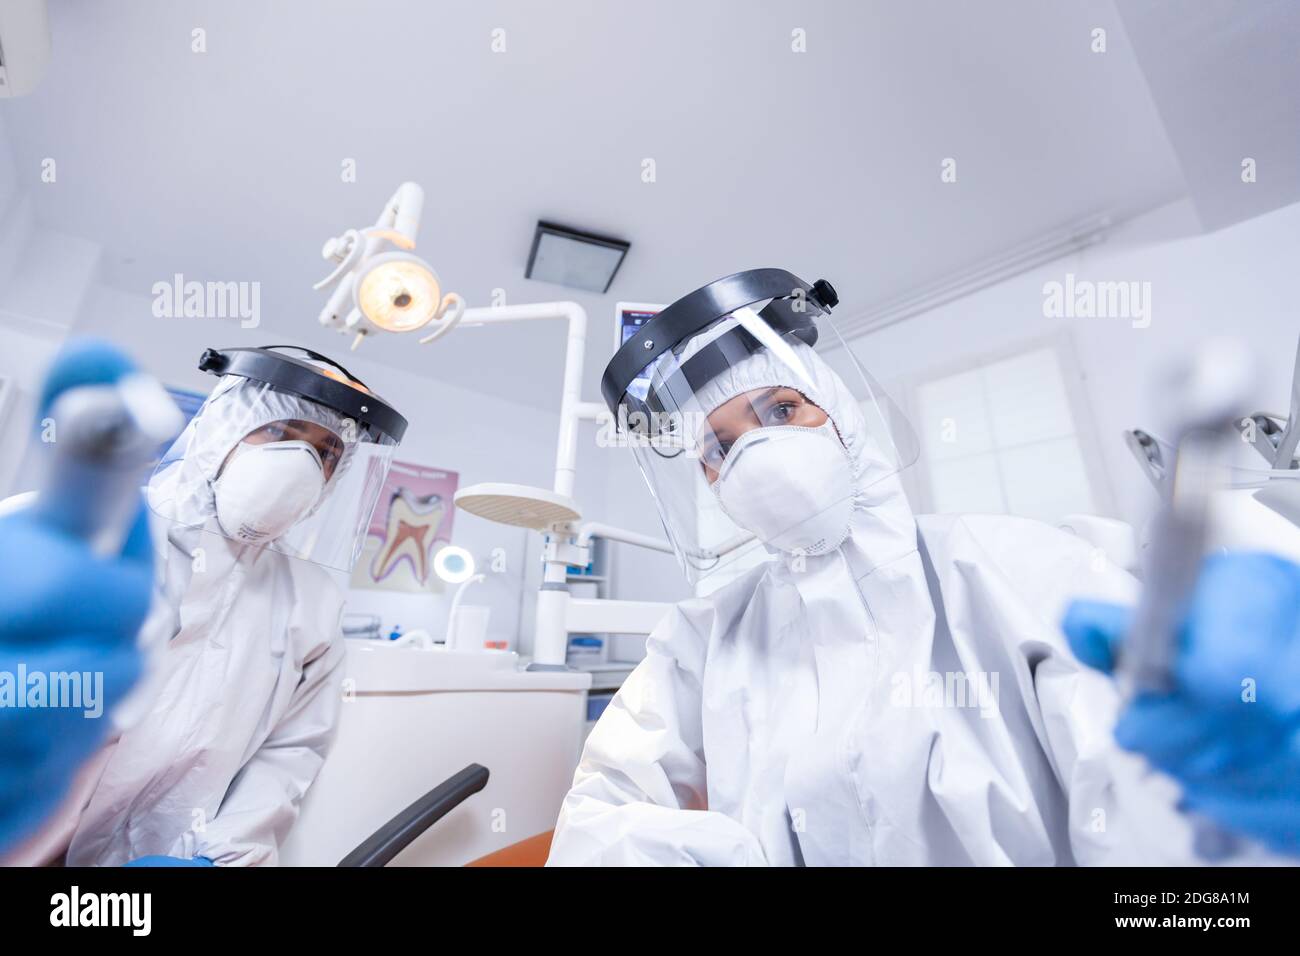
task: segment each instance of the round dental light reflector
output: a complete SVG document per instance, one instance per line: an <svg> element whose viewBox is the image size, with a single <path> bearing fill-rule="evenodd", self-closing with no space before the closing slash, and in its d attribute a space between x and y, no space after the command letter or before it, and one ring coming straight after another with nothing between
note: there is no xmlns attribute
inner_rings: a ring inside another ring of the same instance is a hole
<svg viewBox="0 0 1300 956"><path fill-rule="evenodd" d="M438 313L442 296L440 286L431 266L416 256L405 252L391 252L377 256L366 265L358 277L355 288L356 306L367 319L382 330L394 332L409 332L427 325Z"/></svg>
<svg viewBox="0 0 1300 956"><path fill-rule="evenodd" d="M457 490L453 500L457 507L493 522L543 531L557 525L578 520L582 516L571 498L546 489L508 483L481 483Z"/></svg>
<svg viewBox="0 0 1300 956"><path fill-rule="evenodd" d="M448 545L439 550L434 557L434 569L439 578L450 584L459 584L468 580L475 574L475 563L472 554L465 548L452 545Z"/></svg>

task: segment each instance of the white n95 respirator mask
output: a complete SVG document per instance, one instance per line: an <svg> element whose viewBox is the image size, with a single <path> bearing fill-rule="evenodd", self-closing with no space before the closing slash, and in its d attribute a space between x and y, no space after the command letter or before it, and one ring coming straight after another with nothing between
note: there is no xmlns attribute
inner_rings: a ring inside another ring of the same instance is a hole
<svg viewBox="0 0 1300 956"><path fill-rule="evenodd" d="M725 514L737 525L755 535L762 542L780 551L808 555L824 554L838 548L849 534L854 490L849 456L830 421L816 427L782 425L752 429L741 436L729 449L713 489Z"/></svg>
<svg viewBox="0 0 1300 956"><path fill-rule="evenodd" d="M262 543L274 540L311 512L321 497L325 484L321 458L315 447L308 442L295 440L254 445L244 444L225 467L213 486L217 519L225 534L234 539L250 543Z"/></svg>

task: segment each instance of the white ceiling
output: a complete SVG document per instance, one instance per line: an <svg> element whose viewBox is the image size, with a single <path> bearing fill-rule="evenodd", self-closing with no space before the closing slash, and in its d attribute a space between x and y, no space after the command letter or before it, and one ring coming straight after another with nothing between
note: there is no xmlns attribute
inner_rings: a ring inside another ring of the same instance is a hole
<svg viewBox="0 0 1300 956"><path fill-rule="evenodd" d="M1202 225L1213 230L1300 201L1300 136L1296 135L1300 111L1300 5L1293 0L1198 0L1193 5L1174 0L1127 0L1122 6L1123 20L1168 136L1176 151ZM1242 164L1247 157L1255 162L1256 179L1243 189Z"/></svg>
<svg viewBox="0 0 1300 956"><path fill-rule="evenodd" d="M339 353L347 341L313 326L323 298L309 287L327 271L317 252L329 235L371 222L400 180L418 180L428 193L419 251L474 306L502 287L511 303L575 297L592 315L586 398L614 342L610 314L616 299L667 300L725 273L767 264L834 281L850 314L1101 210L1121 217L1183 195L1182 177L1111 2L998 3L708 0L501 2L217 2L50 0L53 60L41 89L1 106L19 169L57 158L58 185L31 189L42 225L104 244L106 283L142 293L177 271L192 279L261 281L264 339L282 330ZM405 340L371 340L362 349L375 360L527 401L558 391L563 345L558 329L466 330L422 351ZM608 295L590 295L523 279L534 224L540 218L628 239L632 248ZM958 183L939 183L942 158L958 159ZM1108 29L1108 53L1090 52L1090 31ZM807 30L807 54L790 52L792 29ZM358 183L339 180L344 159L356 159ZM207 53L190 50L193 28L206 29ZM657 162L657 182L641 182L642 159ZM505 29L506 53L491 52L492 29Z"/></svg>

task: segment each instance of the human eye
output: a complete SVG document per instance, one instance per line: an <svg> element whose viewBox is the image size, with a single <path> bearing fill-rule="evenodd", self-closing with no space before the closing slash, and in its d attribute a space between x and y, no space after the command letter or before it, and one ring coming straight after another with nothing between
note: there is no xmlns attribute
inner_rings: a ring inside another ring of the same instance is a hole
<svg viewBox="0 0 1300 956"><path fill-rule="evenodd" d="M790 401L781 401L767 408L765 425L779 425L789 423L795 416L797 409L797 403Z"/></svg>
<svg viewBox="0 0 1300 956"><path fill-rule="evenodd" d="M701 462L708 467L716 471L721 468L731 444L730 442L719 442L715 440L708 443L701 453Z"/></svg>

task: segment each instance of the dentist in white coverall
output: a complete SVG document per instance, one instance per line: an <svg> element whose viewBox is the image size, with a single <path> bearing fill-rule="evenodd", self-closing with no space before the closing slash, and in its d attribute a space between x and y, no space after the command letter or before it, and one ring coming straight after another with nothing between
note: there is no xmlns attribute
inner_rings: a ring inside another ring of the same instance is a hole
<svg viewBox="0 0 1300 956"><path fill-rule="evenodd" d="M728 316L701 327L650 362L652 409L680 412L688 455L642 446L637 452L675 545L689 559L683 516L699 506L679 470L692 469L728 518L763 542L771 558L708 596L678 604L648 638L647 653L600 718L588 740L555 832L549 864L996 865L1157 864L1192 860L1190 826L1174 811L1175 790L1112 742L1117 697L1110 682L1075 661L1059 628L1063 607L1078 595L1131 604L1138 589L1128 573L1101 563L1086 542L1033 520L1004 516L913 517L885 443L867 422L878 412L804 342L818 303L810 291L803 327L788 299L758 313L714 290L705 304ZM644 333L662 349L672 329ZM744 284L746 272L722 281Z"/></svg>
<svg viewBox="0 0 1300 956"><path fill-rule="evenodd" d="M271 865L326 757L341 706L342 592L327 570L346 570L355 557L358 528L363 535L397 441L362 415L388 409L386 424L400 435L406 423L374 395L328 368L259 348L205 354L206 368L223 377L150 482L148 495L157 571L155 607L144 627L163 647L141 691L144 710L112 745L66 855L70 865Z"/></svg>

